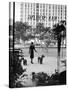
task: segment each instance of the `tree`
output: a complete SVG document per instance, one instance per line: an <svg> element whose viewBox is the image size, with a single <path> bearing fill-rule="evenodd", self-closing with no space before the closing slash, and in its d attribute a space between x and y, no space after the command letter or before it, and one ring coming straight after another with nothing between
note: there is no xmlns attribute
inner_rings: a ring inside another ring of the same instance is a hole
<svg viewBox="0 0 68 90"><path fill-rule="evenodd" d="M48 48L51 42L51 31L50 27L45 27L47 28L43 28L43 32L40 34L39 38L40 40L44 40L46 48L45 48L47 52L48 55ZM41 46L42 48L42 45Z"/></svg>
<svg viewBox="0 0 68 90"><path fill-rule="evenodd" d="M66 36L66 29L64 25L62 24L64 23L59 23L61 24L57 23L59 24L54 25L53 32L54 33L54 37L57 41L57 47L58 51L58 55L57 59L58 57L57 62L57 69L59 73L59 67L60 55L61 46L61 42L62 38ZM62 33L63 31L63 35Z"/></svg>
<svg viewBox="0 0 68 90"><path fill-rule="evenodd" d="M36 33L38 33L38 34L45 31L45 28L43 23L38 23L36 26L36 30L37 28Z"/></svg>
<svg viewBox="0 0 68 90"><path fill-rule="evenodd" d="M17 22L15 24L15 38L21 39L20 38L24 41L27 39L26 32L28 31L26 30L30 28L30 27L27 23Z"/></svg>

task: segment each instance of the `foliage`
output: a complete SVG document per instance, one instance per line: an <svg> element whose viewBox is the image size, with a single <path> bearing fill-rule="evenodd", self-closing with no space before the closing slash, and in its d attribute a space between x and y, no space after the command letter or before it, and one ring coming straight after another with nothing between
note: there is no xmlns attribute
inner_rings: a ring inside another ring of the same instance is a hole
<svg viewBox="0 0 68 90"><path fill-rule="evenodd" d="M21 39L20 38L23 40L26 40L27 38L26 33L28 28L29 30L30 27L27 23L17 22L15 24L15 38Z"/></svg>
<svg viewBox="0 0 68 90"><path fill-rule="evenodd" d="M61 43L62 38L65 37L66 37L66 28L65 27L61 22L59 26L59 24L54 25L54 30L53 28L54 36L55 37L57 41L57 46L58 44L57 48L58 46L58 56L60 56Z"/></svg>
<svg viewBox="0 0 68 90"><path fill-rule="evenodd" d="M44 26L44 24L42 23L38 23L36 26L36 33L46 32L47 30Z"/></svg>
<svg viewBox="0 0 68 90"><path fill-rule="evenodd" d="M18 77L20 75L25 71L22 67L21 64L21 60L19 58L19 50L15 51L14 50L14 54L13 51L10 50L9 55L9 87L12 88L16 87L15 82L15 81Z"/></svg>
<svg viewBox="0 0 68 90"><path fill-rule="evenodd" d="M33 82L35 80L36 81L37 79L37 86L42 86L51 85L55 85L66 84L66 71L61 72L60 74L57 72L56 72L50 76L46 73L42 72L36 73L38 74L34 73L33 76Z"/></svg>
<svg viewBox="0 0 68 90"><path fill-rule="evenodd" d="M66 35L66 29L64 25L63 24L59 25L60 24L55 24L53 30L55 40L56 39L60 38L58 37L60 36L65 37ZM63 30L63 34L62 36L62 32Z"/></svg>

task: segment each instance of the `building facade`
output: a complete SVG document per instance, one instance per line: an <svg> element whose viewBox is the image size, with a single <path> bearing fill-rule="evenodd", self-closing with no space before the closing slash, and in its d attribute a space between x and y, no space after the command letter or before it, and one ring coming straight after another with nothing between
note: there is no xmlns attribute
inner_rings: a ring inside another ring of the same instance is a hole
<svg viewBox="0 0 68 90"><path fill-rule="evenodd" d="M54 24L58 23L62 20L65 20L66 22L66 5L61 5L49 4L35 3L21 3L20 6L20 21L24 23L24 22L29 24L29 25L33 27L31 28L35 28L38 23L43 23L44 25L44 27L51 27L52 28Z"/></svg>

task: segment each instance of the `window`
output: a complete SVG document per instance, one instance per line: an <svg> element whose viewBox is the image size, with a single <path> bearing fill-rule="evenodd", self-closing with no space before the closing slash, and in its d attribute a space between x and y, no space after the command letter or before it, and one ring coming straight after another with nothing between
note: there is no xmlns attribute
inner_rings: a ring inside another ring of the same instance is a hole
<svg viewBox="0 0 68 90"><path fill-rule="evenodd" d="M37 3L36 6L36 8L39 8L39 3Z"/></svg>

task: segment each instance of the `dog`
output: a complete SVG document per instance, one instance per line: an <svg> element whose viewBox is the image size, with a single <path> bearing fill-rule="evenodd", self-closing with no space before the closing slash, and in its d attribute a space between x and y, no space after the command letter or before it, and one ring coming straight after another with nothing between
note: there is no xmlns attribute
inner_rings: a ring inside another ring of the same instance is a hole
<svg viewBox="0 0 68 90"><path fill-rule="evenodd" d="M27 60L23 58L22 57L23 63L23 65L27 65Z"/></svg>
<svg viewBox="0 0 68 90"><path fill-rule="evenodd" d="M42 64L43 62L43 58L46 56L42 55L41 57L38 57L38 63Z"/></svg>

